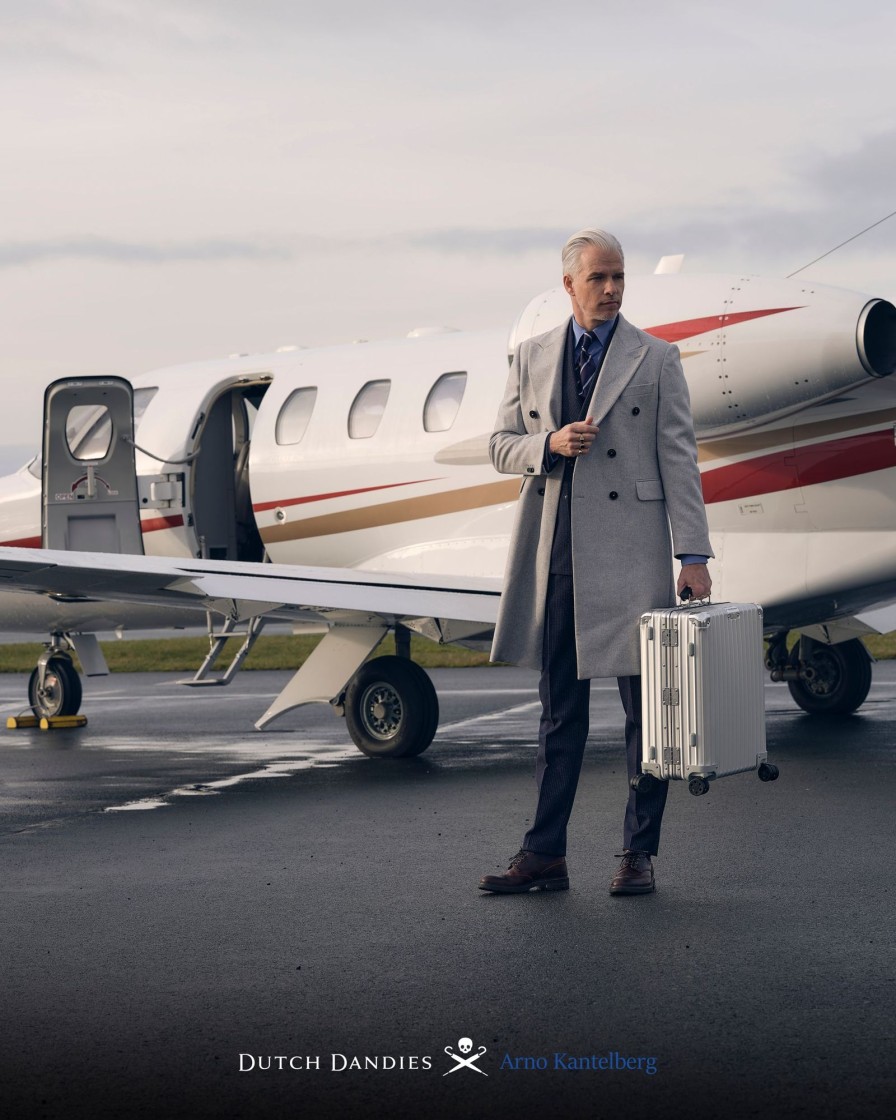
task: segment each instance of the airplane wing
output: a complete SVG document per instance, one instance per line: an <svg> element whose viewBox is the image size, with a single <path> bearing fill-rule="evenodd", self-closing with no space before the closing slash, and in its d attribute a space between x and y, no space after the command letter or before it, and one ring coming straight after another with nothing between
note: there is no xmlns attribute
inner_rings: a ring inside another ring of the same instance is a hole
<svg viewBox="0 0 896 1120"><path fill-rule="evenodd" d="M43 595L65 603L100 601L137 603L150 606L195 608L199 612L213 611L237 622L258 617L327 622L328 632L256 724L260 730L282 714L302 704L317 701L338 703L348 680L393 624L398 622L432 640L482 646L495 623L502 581L488 578L415 577L402 573L369 572L347 569L0 547L0 590Z"/></svg>
<svg viewBox="0 0 896 1120"><path fill-rule="evenodd" d="M0 589L29 592L66 601L114 601L211 610L238 621L262 615L287 620L321 621L349 625L401 622L437 640L450 641L467 634L494 626L502 580L485 578L427 576L315 567L2 547L0 551Z"/></svg>

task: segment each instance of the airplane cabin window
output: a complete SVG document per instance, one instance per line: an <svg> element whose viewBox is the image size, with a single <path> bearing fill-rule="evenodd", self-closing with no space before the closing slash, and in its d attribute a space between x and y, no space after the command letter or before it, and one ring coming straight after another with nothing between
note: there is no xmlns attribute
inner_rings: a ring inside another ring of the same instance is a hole
<svg viewBox="0 0 896 1120"><path fill-rule="evenodd" d="M318 391L316 387L303 387L292 392L281 407L275 426L275 440L278 445L293 445L302 441L313 411Z"/></svg>
<svg viewBox="0 0 896 1120"><path fill-rule="evenodd" d="M467 377L466 372L451 372L441 376L433 386L428 395L424 406L423 417L424 428L428 432L440 432L449 430L455 422L464 394Z"/></svg>
<svg viewBox="0 0 896 1120"><path fill-rule="evenodd" d="M102 460L108 453L112 438L112 425L111 416L107 407L103 405L76 405L69 411L66 422L66 441L73 457L81 461Z"/></svg>
<svg viewBox="0 0 896 1120"><path fill-rule="evenodd" d="M351 439L371 438L378 428L388 400L391 386L391 380L379 380L366 383L358 393L351 407L348 422L348 434Z"/></svg>

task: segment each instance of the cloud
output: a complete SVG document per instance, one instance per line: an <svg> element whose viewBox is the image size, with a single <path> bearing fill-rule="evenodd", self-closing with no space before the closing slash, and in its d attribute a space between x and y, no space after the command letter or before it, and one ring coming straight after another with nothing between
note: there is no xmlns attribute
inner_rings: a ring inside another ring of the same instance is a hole
<svg viewBox="0 0 896 1120"><path fill-rule="evenodd" d="M845 152L821 156L812 161L804 177L806 187L822 198L834 203L865 206L872 201L883 208L891 209L895 206L893 184L896 179L896 128L866 136L854 149Z"/></svg>
<svg viewBox="0 0 896 1120"><path fill-rule="evenodd" d="M401 235L398 239L409 248L431 250L440 252L510 256L547 250L558 250L570 235L571 230L548 227L477 228L471 227L433 229Z"/></svg>
<svg viewBox="0 0 896 1120"><path fill-rule="evenodd" d="M95 262L134 264L161 264L231 260L252 261L273 261L291 259L292 253L288 247L268 245L254 242L211 238L191 242L167 243L130 242L91 236L84 236L38 241L0 242L0 268L37 264L64 259L88 260Z"/></svg>
<svg viewBox="0 0 896 1120"><path fill-rule="evenodd" d="M794 159L789 192L793 201L763 203L750 201L693 209L677 208L657 217L655 213L630 216L620 234L626 247L653 251L659 243L667 247L663 251L719 256L722 252L735 252L754 257L760 253L777 260L790 256L794 268L856 236L854 247L868 257L892 255L896 247L896 217L881 222L896 206L892 185L896 177L896 128L866 137L856 147L834 153L798 153Z"/></svg>

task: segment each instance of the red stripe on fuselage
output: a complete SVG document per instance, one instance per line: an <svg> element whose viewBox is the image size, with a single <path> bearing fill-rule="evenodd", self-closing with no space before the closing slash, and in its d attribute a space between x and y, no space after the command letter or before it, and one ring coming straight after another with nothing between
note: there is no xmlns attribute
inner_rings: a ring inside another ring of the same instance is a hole
<svg viewBox="0 0 896 1120"><path fill-rule="evenodd" d="M141 521L141 531L145 533L163 529L181 527L184 523L183 517L179 515L168 517L160 517ZM7 547L33 548L38 549L42 547L42 540L41 536L23 538L23 539L0 541L0 546Z"/></svg>
<svg viewBox="0 0 896 1120"><path fill-rule="evenodd" d="M38 549L42 547L42 538L38 536L13 540L9 540L0 542L0 546L7 547L32 548Z"/></svg>
<svg viewBox="0 0 896 1120"><path fill-rule="evenodd" d="M646 328L646 333L671 343L743 322L796 309L800 307L783 307L785 308L766 309L743 312L732 312L698 318Z"/></svg>
<svg viewBox="0 0 896 1120"><path fill-rule="evenodd" d="M159 517L147 519L141 521L141 531L144 533L165 529L177 528L184 526L184 520L182 515L174 515L166 517Z"/></svg>
<svg viewBox="0 0 896 1120"><path fill-rule="evenodd" d="M745 498L843 479L896 467L896 444L892 427L885 430L832 440L769 454L705 471L701 475L705 504Z"/></svg>
<svg viewBox="0 0 896 1120"><path fill-rule="evenodd" d="M330 492L282 500L253 504L253 510L257 513L272 509L336 498L375 491L388 489L432 481L436 481L440 479L422 479L396 483L352 489L335 492Z"/></svg>

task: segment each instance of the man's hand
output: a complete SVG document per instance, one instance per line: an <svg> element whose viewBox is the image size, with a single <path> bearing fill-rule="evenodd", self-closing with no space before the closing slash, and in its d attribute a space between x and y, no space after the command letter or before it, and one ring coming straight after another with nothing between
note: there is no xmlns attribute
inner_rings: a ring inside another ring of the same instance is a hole
<svg viewBox="0 0 896 1120"><path fill-rule="evenodd" d="M549 446L552 453L556 455L572 458L587 454L599 430L593 423L593 418L589 416L584 422L574 422L551 434Z"/></svg>
<svg viewBox="0 0 896 1120"><path fill-rule="evenodd" d="M685 586L691 587L692 599L701 599L709 596L712 584L707 565L697 563L682 566L680 574L678 578L676 591L679 597Z"/></svg>

